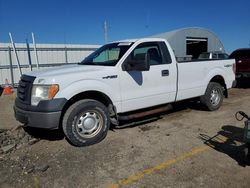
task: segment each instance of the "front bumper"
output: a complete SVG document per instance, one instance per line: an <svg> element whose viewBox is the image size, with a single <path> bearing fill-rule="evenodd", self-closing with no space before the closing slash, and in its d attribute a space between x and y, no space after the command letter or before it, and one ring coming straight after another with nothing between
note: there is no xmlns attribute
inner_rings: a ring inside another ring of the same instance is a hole
<svg viewBox="0 0 250 188"><path fill-rule="evenodd" d="M26 126L39 128L52 129L58 129L59 127L62 110L67 101L67 100L63 98L61 99L57 99L42 101L41 100L38 106L33 106L24 104L17 99L16 98L14 109L16 119L22 123Z"/></svg>
<svg viewBox="0 0 250 188"><path fill-rule="evenodd" d="M24 124L24 126L34 127L38 128L53 129L58 129L59 127L60 119L61 115L61 111L55 112L35 112L27 111L14 107L15 116L17 120Z"/></svg>

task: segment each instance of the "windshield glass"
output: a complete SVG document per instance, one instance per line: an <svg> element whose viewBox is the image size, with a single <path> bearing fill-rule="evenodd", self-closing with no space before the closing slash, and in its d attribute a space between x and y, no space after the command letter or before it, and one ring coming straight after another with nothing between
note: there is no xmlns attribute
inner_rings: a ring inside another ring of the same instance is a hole
<svg viewBox="0 0 250 188"><path fill-rule="evenodd" d="M94 65L111 66L115 66L117 63L129 48L133 43L123 42L119 42L121 43L113 43L105 45L98 49L87 57L80 63L78 64L85 65Z"/></svg>
<svg viewBox="0 0 250 188"><path fill-rule="evenodd" d="M242 59L250 59L250 49L248 50L237 50L232 53L229 57L229 58Z"/></svg>

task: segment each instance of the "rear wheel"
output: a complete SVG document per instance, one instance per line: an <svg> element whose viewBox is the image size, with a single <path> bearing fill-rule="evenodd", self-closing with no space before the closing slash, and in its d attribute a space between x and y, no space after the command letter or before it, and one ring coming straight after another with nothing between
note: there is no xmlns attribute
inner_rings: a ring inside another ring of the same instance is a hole
<svg viewBox="0 0 250 188"><path fill-rule="evenodd" d="M85 99L77 102L72 105L66 112L63 118L62 126L64 133L67 138L73 145L78 146L85 146L94 144L99 142L104 139L107 134L110 125L110 121L109 114L106 107L101 103L95 100Z"/></svg>
<svg viewBox="0 0 250 188"><path fill-rule="evenodd" d="M201 96L200 100L201 102L204 106L206 110L213 111L219 109L222 104L223 100L223 90L222 86L218 83L212 82L210 82L207 87L205 94L206 95Z"/></svg>
<svg viewBox="0 0 250 188"><path fill-rule="evenodd" d="M244 161L246 165L250 165L250 146L248 143L247 145L244 149Z"/></svg>

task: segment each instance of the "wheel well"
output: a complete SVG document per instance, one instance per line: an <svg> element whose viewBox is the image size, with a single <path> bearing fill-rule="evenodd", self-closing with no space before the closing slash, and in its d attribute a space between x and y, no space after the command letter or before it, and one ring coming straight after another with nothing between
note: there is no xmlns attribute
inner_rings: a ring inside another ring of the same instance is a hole
<svg viewBox="0 0 250 188"><path fill-rule="evenodd" d="M101 92L95 91L87 91L78 94L74 96L70 99L68 100L63 109L62 112L60 120L60 125L62 124L62 120L65 113L70 106L74 103L80 100L85 99L91 99L96 100L100 102L105 105L110 113L110 114L114 114L115 112L115 110L113 104L111 100L108 96Z"/></svg>
<svg viewBox="0 0 250 188"><path fill-rule="evenodd" d="M215 82L220 84L223 88L224 89L223 93L226 98L228 97L228 93L225 81L223 77L219 75L215 76L209 81L211 82Z"/></svg>

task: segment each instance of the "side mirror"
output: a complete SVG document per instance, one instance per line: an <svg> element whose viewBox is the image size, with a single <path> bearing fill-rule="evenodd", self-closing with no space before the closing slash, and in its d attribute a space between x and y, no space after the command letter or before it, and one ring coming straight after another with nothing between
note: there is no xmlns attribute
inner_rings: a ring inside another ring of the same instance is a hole
<svg viewBox="0 0 250 188"><path fill-rule="evenodd" d="M149 71L150 68L149 63L149 59L147 54L137 54L133 59L130 57L127 58L124 63L122 67L122 70L125 71Z"/></svg>

